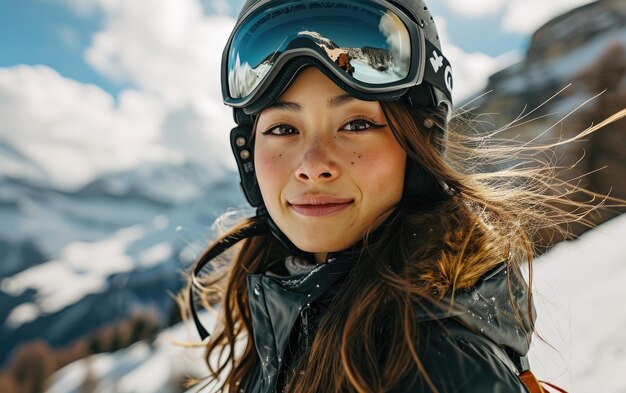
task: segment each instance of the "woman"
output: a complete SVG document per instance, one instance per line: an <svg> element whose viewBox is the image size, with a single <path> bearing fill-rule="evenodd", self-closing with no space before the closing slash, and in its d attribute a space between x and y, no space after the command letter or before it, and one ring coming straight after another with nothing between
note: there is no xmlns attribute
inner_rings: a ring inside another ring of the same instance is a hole
<svg viewBox="0 0 626 393"><path fill-rule="evenodd" d="M224 102L233 107L237 127L231 131L232 148L238 163L244 194L258 212L211 246L195 267L190 297L200 295L204 304L221 302L221 318L207 345L207 360L214 380L222 381L221 390L235 392L513 392L540 391L526 361L534 320L530 290L520 275L519 263L532 261L536 231L579 217L562 209L566 206L584 206L559 195L560 207L550 207L549 196L540 196L551 176L543 170L480 172L486 156L494 163L514 150L503 148L486 151L448 129L452 84L450 64L442 53L433 19L422 0L247 1L224 52L222 75ZM232 263L221 264L214 258L243 239ZM196 277L210 261L210 276L202 282ZM193 318L203 339L209 335L197 319L192 303ZM339 67L337 57L347 53L351 67Z"/></svg>

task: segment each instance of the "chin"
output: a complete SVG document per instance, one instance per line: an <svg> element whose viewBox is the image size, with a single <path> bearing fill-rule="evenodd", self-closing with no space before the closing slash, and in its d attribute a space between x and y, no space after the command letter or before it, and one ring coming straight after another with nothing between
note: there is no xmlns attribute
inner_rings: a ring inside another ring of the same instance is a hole
<svg viewBox="0 0 626 393"><path fill-rule="evenodd" d="M330 241L326 242L322 240L316 240L290 239L295 246L299 249L305 252L314 253L327 253L341 251L351 246L354 243L348 244L342 244L335 242Z"/></svg>

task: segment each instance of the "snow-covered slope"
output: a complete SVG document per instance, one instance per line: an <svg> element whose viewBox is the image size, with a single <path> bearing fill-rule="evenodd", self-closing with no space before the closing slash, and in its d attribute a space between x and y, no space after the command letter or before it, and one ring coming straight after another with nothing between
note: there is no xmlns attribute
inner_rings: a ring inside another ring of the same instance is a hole
<svg viewBox="0 0 626 393"><path fill-rule="evenodd" d="M99 354L75 362L63 368L52 377L48 393L79 393L85 391L97 391L103 393L131 392L136 393L162 393L179 392L181 388L181 381L188 376L200 377L208 373L204 362L202 348L188 348L181 344L197 340L195 333L190 331L191 326L179 324L174 327L166 330L159 334L154 343L139 342L129 347L111 354Z"/></svg>
<svg viewBox="0 0 626 393"><path fill-rule="evenodd" d="M585 234L577 241L561 243L535 263L534 280L535 301L538 311L537 331L545 342L536 336L531 349L531 365L537 374L546 380L554 382L574 392L626 392L626 379L620 376L626 369L626 309L624 302L626 291L626 215L622 215Z"/></svg>

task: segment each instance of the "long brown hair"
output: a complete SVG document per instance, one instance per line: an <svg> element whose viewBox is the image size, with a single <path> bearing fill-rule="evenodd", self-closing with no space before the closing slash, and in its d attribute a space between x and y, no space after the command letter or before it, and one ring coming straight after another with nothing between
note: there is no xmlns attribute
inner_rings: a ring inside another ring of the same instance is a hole
<svg viewBox="0 0 626 393"><path fill-rule="evenodd" d="M556 176L557 168L549 162L549 152L561 142L539 146L502 144L494 135L473 135L454 131L443 119L443 113L412 109L401 101L380 103L394 134L412 160L418 163L446 188L441 198L433 201L403 199L383 232L372 241L365 235L365 252L355 265L321 322L309 353L295 364L295 372L287 381L286 392L382 392L390 390L415 366L421 371L428 386L435 391L418 355L420 347L415 302L418 298L438 299L475 284L480 277L504 261L516 266L526 262L532 278L532 260L546 236L569 237L568 223L575 222L592 225L588 217L608 200ZM245 239L231 263L215 263L212 273L199 289L208 304L220 302L220 316L216 328L206 346L206 360L213 380L222 378L221 391L237 392L260 361L254 347L246 287L247 274L265 272L286 257L284 250L272 236ZM383 343L376 342L374 337L382 319L393 321ZM579 138L625 115L624 111L575 137ZM226 236L254 223L249 218L231 230Z"/></svg>

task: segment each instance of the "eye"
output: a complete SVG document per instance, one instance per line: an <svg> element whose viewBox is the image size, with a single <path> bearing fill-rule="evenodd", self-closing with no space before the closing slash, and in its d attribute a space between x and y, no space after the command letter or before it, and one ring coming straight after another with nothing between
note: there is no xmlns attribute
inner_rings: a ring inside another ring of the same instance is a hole
<svg viewBox="0 0 626 393"><path fill-rule="evenodd" d="M281 124L279 125L274 126L261 133L264 135L287 136L297 133L296 129L286 124Z"/></svg>
<svg viewBox="0 0 626 393"><path fill-rule="evenodd" d="M369 129L376 129L385 127L385 125L379 124L375 120L365 117L360 117L350 121L345 125L343 129L349 131L356 131L354 132L363 131Z"/></svg>

